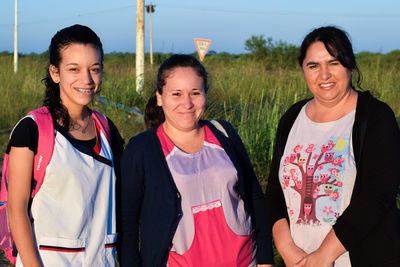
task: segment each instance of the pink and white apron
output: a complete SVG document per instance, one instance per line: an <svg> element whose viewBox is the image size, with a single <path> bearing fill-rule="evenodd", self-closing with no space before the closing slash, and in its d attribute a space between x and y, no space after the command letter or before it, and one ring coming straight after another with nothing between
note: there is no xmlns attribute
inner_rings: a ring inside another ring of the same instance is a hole
<svg viewBox="0 0 400 267"><path fill-rule="evenodd" d="M46 174L41 188L33 200L31 206L32 226L41 261L44 266L115 266L116 223L115 218L115 174L113 164L113 157L111 148L103 132L97 127L99 141L94 149L100 153L96 154L88 148L78 144L71 137L63 135L60 131L56 131L55 142L52 158L46 169ZM18 255L16 266L23 266L20 258Z"/></svg>

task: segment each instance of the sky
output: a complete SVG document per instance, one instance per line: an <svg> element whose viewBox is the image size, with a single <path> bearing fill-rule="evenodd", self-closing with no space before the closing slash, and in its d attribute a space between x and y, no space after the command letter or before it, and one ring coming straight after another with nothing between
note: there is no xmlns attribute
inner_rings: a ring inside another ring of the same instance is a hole
<svg viewBox="0 0 400 267"><path fill-rule="evenodd" d="M145 5L154 4L156 12L152 14L153 52L172 53L191 53L196 51L194 38L211 39L211 44L208 51L225 52L236 54L246 53L244 42L253 35L262 35L266 38L271 37L275 41L281 41L299 46L306 34L316 27L331 25L338 26L349 33L356 53L364 51L386 53L400 48L400 0L334 0L330 1L312 0L187 0L145 0ZM135 52L136 40L136 1L132 0L67 0L18 0L18 40L20 53L41 53L47 50L52 36L60 29L75 24L81 24L89 26L99 35L106 53L117 52ZM0 51L13 51L14 29L14 0L0 0ZM149 52L149 14L145 12L145 53Z"/></svg>

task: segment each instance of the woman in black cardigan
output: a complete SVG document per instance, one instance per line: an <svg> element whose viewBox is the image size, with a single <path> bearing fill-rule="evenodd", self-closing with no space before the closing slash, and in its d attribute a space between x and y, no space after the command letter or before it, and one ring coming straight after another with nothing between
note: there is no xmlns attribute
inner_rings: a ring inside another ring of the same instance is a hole
<svg viewBox="0 0 400 267"><path fill-rule="evenodd" d="M266 195L270 222L275 243L287 266L388 266L400 266L400 235L399 212L396 206L396 196L400 179L396 154L400 151L400 132L393 112L386 104L375 99L367 92L355 91L351 81L354 71L360 76L350 42L344 31L334 27L321 27L308 34L301 45L299 60L309 87L314 97L295 104L283 116L278 127L274 155ZM360 87L360 78L357 85Z"/></svg>

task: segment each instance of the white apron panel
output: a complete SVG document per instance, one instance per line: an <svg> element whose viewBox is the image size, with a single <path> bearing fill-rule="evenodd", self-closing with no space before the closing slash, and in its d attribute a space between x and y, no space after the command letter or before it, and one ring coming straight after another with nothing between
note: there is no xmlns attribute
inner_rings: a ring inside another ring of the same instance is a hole
<svg viewBox="0 0 400 267"><path fill-rule="evenodd" d="M115 212L115 177L114 168L78 150L59 132L57 131L52 159L46 169L46 176L39 191L32 201L31 212L34 222L33 227L38 248L44 266L114 266L116 233ZM102 132L101 134L102 147L100 154L112 163L112 150ZM17 259L17 267L22 265Z"/></svg>

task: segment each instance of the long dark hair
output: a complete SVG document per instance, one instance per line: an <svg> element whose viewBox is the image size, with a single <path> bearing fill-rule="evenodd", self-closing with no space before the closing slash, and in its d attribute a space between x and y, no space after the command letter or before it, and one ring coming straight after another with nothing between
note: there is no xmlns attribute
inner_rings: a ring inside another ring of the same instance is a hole
<svg viewBox="0 0 400 267"><path fill-rule="evenodd" d="M146 125L149 128L159 124L165 120L164 112L161 107L157 105L156 91L157 92L162 95L162 87L166 84L166 80L170 74L175 68L180 67L191 67L203 80L204 91L207 93L209 87L208 84L208 74L205 69L203 65L194 57L189 55L179 54L174 54L165 60L160 66L158 70L156 85L156 88L153 93L149 99L145 109L145 113L144 117Z"/></svg>
<svg viewBox="0 0 400 267"><path fill-rule="evenodd" d="M337 59L343 66L349 70L357 73L357 85L361 90L362 75L357 65L351 42L346 32L334 26L328 26L324 27L317 28L310 32L304 39L301 45L298 60L301 68L306 55L307 51L310 45L318 41L322 42L330 55ZM353 84L350 85L354 88Z"/></svg>
<svg viewBox="0 0 400 267"><path fill-rule="evenodd" d="M58 31L51 40L49 48L49 66L53 65L58 68L61 61L61 50L69 45L74 43L79 44L92 45L101 52L101 64L102 66L104 51L103 53L102 43L96 33L86 26L76 24ZM70 117L67 108L62 104L60 96L60 89L59 84L54 82L51 78L48 67L47 70L46 76L42 81L46 87L45 96L43 103L49 110L54 121L57 121L64 130L68 131L70 127Z"/></svg>

